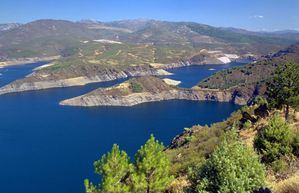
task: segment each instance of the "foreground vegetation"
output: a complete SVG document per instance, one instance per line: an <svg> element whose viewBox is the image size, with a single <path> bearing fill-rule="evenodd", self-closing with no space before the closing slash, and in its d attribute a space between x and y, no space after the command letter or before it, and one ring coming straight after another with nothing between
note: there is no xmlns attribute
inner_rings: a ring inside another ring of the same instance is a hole
<svg viewBox="0 0 299 193"><path fill-rule="evenodd" d="M164 146L156 140L153 135L152 135L145 145L140 148L136 154L134 163L132 164L124 151L120 151L118 146L114 145L109 153L94 163L96 173L102 175L102 180L100 184L95 186L87 180L85 180L86 193L115 193L138 192L157 193L161 193L165 191L173 178L170 174L170 162L164 152Z"/></svg>
<svg viewBox="0 0 299 193"><path fill-rule="evenodd" d="M267 98L258 96L248 105L235 112L225 121L208 126L195 126L191 128L186 128L184 133L176 137L168 148L164 148L152 135L149 140L136 154L135 161L131 164L126 153L119 150L118 146L114 145L111 152L95 163L96 172L102 176L101 184L95 186L86 179L85 184L87 193L109 192L113 193L124 192L137 193L141 192L152 193L166 192L175 193L229 193L235 192L242 193L260 193L264 192L287 193L294 193L299 192L299 129L298 125L299 119L297 114L298 108L299 84L298 80L299 70L295 63L287 63L276 69L273 79L269 79L267 93Z"/></svg>
<svg viewBox="0 0 299 193"><path fill-rule="evenodd" d="M265 173L263 165L259 162L259 158L253 150L245 146L238 138L237 133L233 127L232 130L226 133L223 140L206 161L198 170L192 171L191 181L193 185L189 188L191 192L205 193L210 192L219 192L224 193L237 192L241 193L250 192L257 190L265 185Z"/></svg>

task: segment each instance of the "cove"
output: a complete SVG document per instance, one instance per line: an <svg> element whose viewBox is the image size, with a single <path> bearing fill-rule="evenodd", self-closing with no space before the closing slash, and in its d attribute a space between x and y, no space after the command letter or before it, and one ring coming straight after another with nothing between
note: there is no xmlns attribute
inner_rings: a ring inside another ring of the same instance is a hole
<svg viewBox="0 0 299 193"><path fill-rule="evenodd" d="M81 87L62 88L11 94L0 96L0 119L1 123L0 130L0 192L11 193L84 193L83 179L88 178L96 183L99 178L94 174L93 161L111 149L113 143L119 144L121 148L127 151L131 158L139 147L153 134L166 145L178 134L182 132L184 128L197 124L209 124L223 120L239 107L230 103L203 102L178 100L167 101L143 104L131 107L106 107L86 108L59 106L58 101L80 95L99 87L107 87L123 81L119 80L110 82L91 84ZM0 79L1 86L30 73L32 69L42 64L36 64L5 68L0 70L1 75ZM184 73L190 67L182 68L175 75L184 82ZM196 73L200 75L200 69ZM200 78L206 78L205 74Z"/></svg>
<svg viewBox="0 0 299 193"><path fill-rule="evenodd" d="M181 81L182 83L177 86L185 88L191 88L191 87L196 85L200 81L210 76L216 72L225 69L244 65L247 63L233 62L232 63L226 64L220 64L222 65L216 64L197 65L182 67L178 68L168 69L167 71L173 74L174 75L165 76L168 78Z"/></svg>

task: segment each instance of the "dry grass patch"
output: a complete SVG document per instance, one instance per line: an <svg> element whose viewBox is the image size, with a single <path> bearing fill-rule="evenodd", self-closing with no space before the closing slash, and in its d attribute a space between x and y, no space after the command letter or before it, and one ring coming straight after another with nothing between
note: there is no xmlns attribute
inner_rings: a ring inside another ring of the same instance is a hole
<svg viewBox="0 0 299 193"><path fill-rule="evenodd" d="M287 179L280 182L274 184L273 187L274 193L299 193L299 170L295 175Z"/></svg>

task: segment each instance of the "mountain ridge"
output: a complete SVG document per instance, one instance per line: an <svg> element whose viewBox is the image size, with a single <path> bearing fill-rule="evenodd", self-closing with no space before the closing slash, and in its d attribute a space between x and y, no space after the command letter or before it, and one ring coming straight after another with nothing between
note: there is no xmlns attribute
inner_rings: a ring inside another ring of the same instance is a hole
<svg viewBox="0 0 299 193"><path fill-rule="evenodd" d="M154 20L127 20L107 22L89 21L84 21L74 22L65 20L43 19L23 24L9 30L0 32L0 59L5 60L19 58L61 55L64 50L77 48L81 41L88 41L98 39L107 39L127 43L138 44L142 43L177 46L180 45L186 45L197 48L210 48L222 50L230 50L241 53L252 53L258 55L262 55L279 50L289 44L294 43L299 36L291 37L284 35L280 35L277 37L267 37L255 34L244 34L235 32L235 31L193 22L174 22Z"/></svg>

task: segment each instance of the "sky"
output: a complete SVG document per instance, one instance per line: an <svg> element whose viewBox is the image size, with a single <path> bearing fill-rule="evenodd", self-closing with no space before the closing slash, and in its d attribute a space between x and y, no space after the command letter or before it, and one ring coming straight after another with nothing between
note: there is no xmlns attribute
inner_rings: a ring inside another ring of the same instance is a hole
<svg viewBox="0 0 299 193"><path fill-rule="evenodd" d="M16 22L25 23L39 19L59 19L77 21L84 19L91 19L101 21L108 21L130 19L152 19L172 21L191 21L219 27L234 27L257 31L273 31L290 29L293 30L299 30L299 0L0 0L0 23Z"/></svg>

